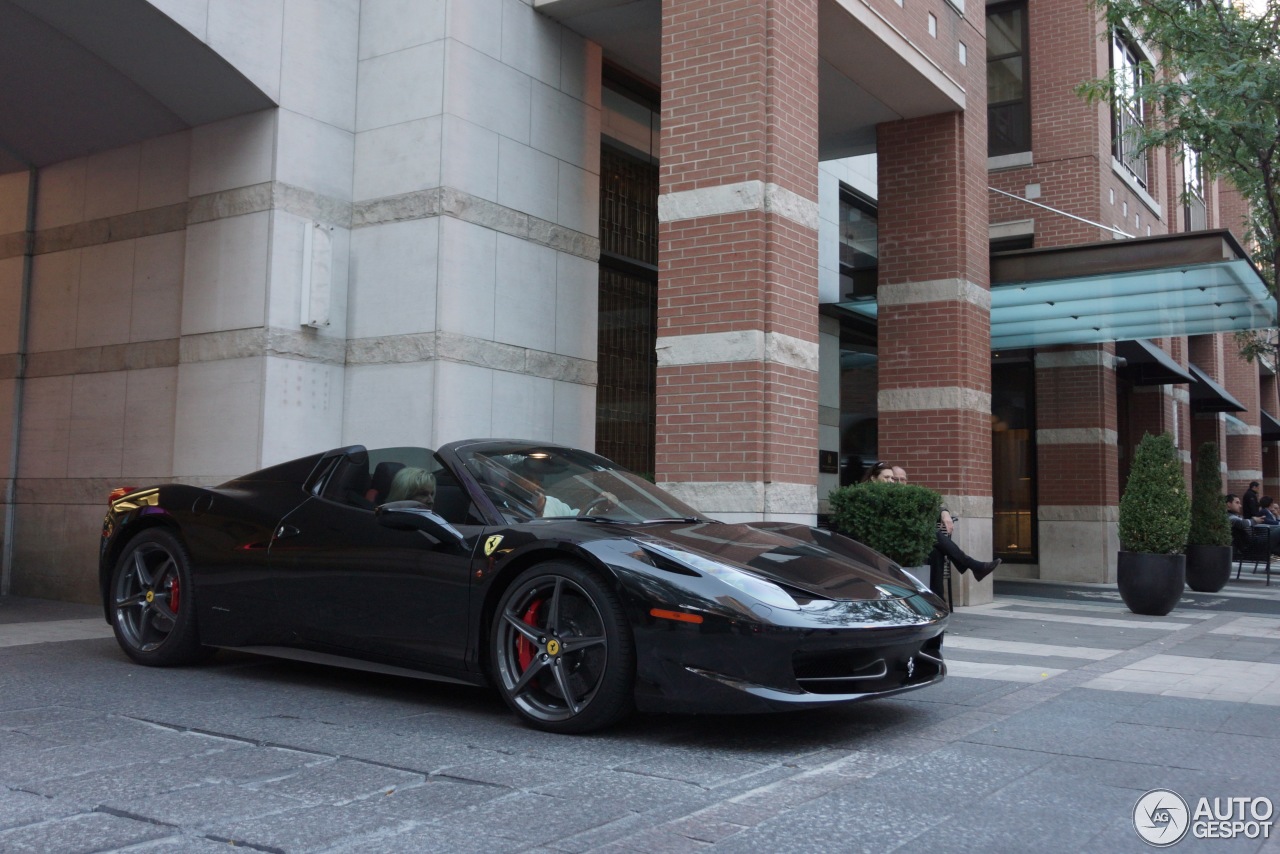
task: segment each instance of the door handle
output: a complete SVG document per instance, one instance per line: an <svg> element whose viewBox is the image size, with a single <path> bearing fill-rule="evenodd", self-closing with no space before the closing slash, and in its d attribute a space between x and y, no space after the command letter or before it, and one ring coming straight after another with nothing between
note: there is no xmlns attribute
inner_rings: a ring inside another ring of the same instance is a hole
<svg viewBox="0 0 1280 854"><path fill-rule="evenodd" d="M295 536L301 533L300 529L292 525L286 525L282 524L277 529L275 533L275 539L278 540L284 539Z"/></svg>

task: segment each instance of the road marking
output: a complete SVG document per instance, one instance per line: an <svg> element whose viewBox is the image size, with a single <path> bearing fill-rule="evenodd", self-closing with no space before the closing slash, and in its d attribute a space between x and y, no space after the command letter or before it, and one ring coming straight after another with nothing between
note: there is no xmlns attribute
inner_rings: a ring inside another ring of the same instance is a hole
<svg viewBox="0 0 1280 854"><path fill-rule="evenodd" d="M1125 650L1043 644L1039 643L997 640L964 635L948 634L944 642L944 649L948 651L956 649L1035 656L1061 657L1094 660L1103 660L1118 654Z"/></svg>
<svg viewBox="0 0 1280 854"><path fill-rule="evenodd" d="M1049 668L1020 665L977 663L947 659L948 677L973 678L1028 683L1040 682L1064 672L1062 668Z"/></svg>
<svg viewBox="0 0 1280 854"><path fill-rule="evenodd" d="M1134 663L1086 683L1081 687L1099 689L1280 706L1280 665L1262 662L1166 655L1157 655Z"/></svg>
<svg viewBox="0 0 1280 854"><path fill-rule="evenodd" d="M0 624L0 647L104 638L113 636L113 630L102 618L94 619L67 620Z"/></svg>
<svg viewBox="0 0 1280 854"><path fill-rule="evenodd" d="M1254 638L1280 639L1280 622L1273 617L1241 617L1227 624L1210 630L1209 634L1227 634L1248 636Z"/></svg>
<svg viewBox="0 0 1280 854"><path fill-rule="evenodd" d="M1022 620L1033 620L1045 622L1055 622L1106 627L1161 630L1173 631L1192 627L1196 624L1171 620L1159 621L1137 619L1129 620L1079 616L1042 612L1007 611L1005 602L968 607L965 611L965 615L988 616Z"/></svg>
<svg viewBox="0 0 1280 854"><path fill-rule="evenodd" d="M1003 608L1028 608L1073 611L1080 611L1106 614L1127 611L1097 603L1051 601L1027 599L1004 600L990 604L999 606ZM1218 615L1180 610L1176 616L1180 619L1191 619L1201 621L1213 619ZM1184 600L1185 607L1197 604L1189 600ZM1116 593L1116 604L1120 604L1119 597Z"/></svg>

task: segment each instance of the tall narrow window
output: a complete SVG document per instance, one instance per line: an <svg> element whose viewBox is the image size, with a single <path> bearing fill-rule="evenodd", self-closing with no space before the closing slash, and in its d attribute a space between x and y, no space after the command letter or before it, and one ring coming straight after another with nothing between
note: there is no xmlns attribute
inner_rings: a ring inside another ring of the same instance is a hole
<svg viewBox="0 0 1280 854"><path fill-rule="evenodd" d="M1201 167L1198 152L1188 147L1183 149L1184 213L1184 231L1204 230L1207 226L1207 221L1203 171Z"/></svg>
<svg viewBox="0 0 1280 854"><path fill-rule="evenodd" d="M993 554L1005 560L1017 562L1035 561L1037 554L1037 525L1035 411L1035 370L1029 351L1002 351L993 354L991 379L993 526Z"/></svg>
<svg viewBox="0 0 1280 854"><path fill-rule="evenodd" d="M1027 3L1019 2L989 6L986 14L988 113L988 155L995 156L1031 151L1028 58L1026 49Z"/></svg>
<svg viewBox="0 0 1280 854"><path fill-rule="evenodd" d="M878 262L878 231L877 208L873 202L846 187L842 187L840 198L839 249L841 300L872 298L876 297L876 278Z"/></svg>
<svg viewBox="0 0 1280 854"><path fill-rule="evenodd" d="M1146 122L1145 104L1138 95L1138 89L1147 82L1148 69L1143 64L1137 49L1124 33L1118 31L1113 34L1112 59L1117 85L1117 96L1113 108L1113 154L1117 162L1145 189L1148 184L1148 177L1146 152L1137 144Z"/></svg>
<svg viewBox="0 0 1280 854"><path fill-rule="evenodd" d="M656 150L658 122L658 92L607 65L603 77L602 142L600 160L600 233L596 439L596 451L637 472L652 477L655 468L657 288L658 272L658 169Z"/></svg>

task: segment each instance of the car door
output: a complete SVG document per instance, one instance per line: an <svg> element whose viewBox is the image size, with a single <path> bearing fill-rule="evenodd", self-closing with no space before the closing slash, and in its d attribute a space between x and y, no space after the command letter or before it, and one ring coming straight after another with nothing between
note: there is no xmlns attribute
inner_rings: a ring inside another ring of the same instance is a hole
<svg viewBox="0 0 1280 854"><path fill-rule="evenodd" d="M276 608L296 645L326 652L419 667L439 672L462 669L469 638L468 603L474 547L484 529L465 514L457 527L465 542L442 542L419 530L400 530L380 524L373 509L382 497L373 493L370 472L386 452L370 452L367 460L343 461L324 488L283 519L271 548L270 562ZM423 456L431 454L423 449L413 449Z"/></svg>

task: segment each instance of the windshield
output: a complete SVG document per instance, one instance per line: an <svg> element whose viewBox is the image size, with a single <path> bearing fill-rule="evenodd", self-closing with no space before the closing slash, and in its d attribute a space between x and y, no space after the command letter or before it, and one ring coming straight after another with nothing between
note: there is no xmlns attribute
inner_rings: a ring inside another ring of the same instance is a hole
<svg viewBox="0 0 1280 854"><path fill-rule="evenodd" d="M597 455L566 448L540 448L524 445L517 447L492 445L463 448L458 452L464 464L501 512L513 521L555 517L580 517L630 523L655 520L684 519L704 519L701 514L637 475Z"/></svg>

